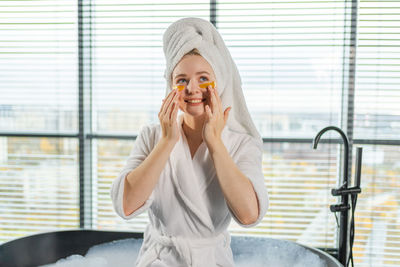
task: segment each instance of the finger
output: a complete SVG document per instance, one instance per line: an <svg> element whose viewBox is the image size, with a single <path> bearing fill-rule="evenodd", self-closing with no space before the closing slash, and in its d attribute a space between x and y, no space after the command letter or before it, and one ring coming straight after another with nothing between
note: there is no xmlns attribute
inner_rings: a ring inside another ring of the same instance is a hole
<svg viewBox="0 0 400 267"><path fill-rule="evenodd" d="M169 108L167 112L168 113L168 117L171 121L172 120L174 116L174 112L176 108L176 104L174 101L173 104L172 103L171 108Z"/></svg>
<svg viewBox="0 0 400 267"><path fill-rule="evenodd" d="M221 111L219 106L217 105L219 104L217 99L215 95L215 92L211 87L210 85L209 88L211 96L211 105L213 113L217 112L218 111L220 112Z"/></svg>
<svg viewBox="0 0 400 267"><path fill-rule="evenodd" d="M212 91L209 85L207 88L208 89L209 97L209 106L210 110L212 108L213 110L211 111L214 111L214 105L215 100L214 100Z"/></svg>
<svg viewBox="0 0 400 267"><path fill-rule="evenodd" d="M213 88L214 93L218 103L219 110L222 114L222 102L217 90L217 88Z"/></svg>
<svg viewBox="0 0 400 267"><path fill-rule="evenodd" d="M224 119L225 125L228 119L229 115L229 114L232 108L233 107L230 107L226 109L224 113Z"/></svg>
<svg viewBox="0 0 400 267"><path fill-rule="evenodd" d="M173 97L174 93L174 90L172 90L167 96L167 97L163 99L163 102L161 110L165 110L168 104L169 99L172 97Z"/></svg>
<svg viewBox="0 0 400 267"><path fill-rule="evenodd" d="M206 111L209 121L212 117L212 113L210 108L209 105L206 105Z"/></svg>
<svg viewBox="0 0 400 267"><path fill-rule="evenodd" d="M171 108L170 113L170 119L175 120L176 120L176 115L179 109L179 103L178 99L175 99L173 104L173 108Z"/></svg>
<svg viewBox="0 0 400 267"><path fill-rule="evenodd" d="M168 114L168 118L171 119L172 119L172 115L174 107L178 105L178 103L177 94L175 94L171 100L171 104L169 105L167 109L166 114Z"/></svg>
<svg viewBox="0 0 400 267"><path fill-rule="evenodd" d="M173 93L170 97L170 94L167 99L164 102L161 109L159 114L159 118L161 122L170 121L170 116L168 112L169 107L174 103L172 103L173 97Z"/></svg>
<svg viewBox="0 0 400 267"><path fill-rule="evenodd" d="M221 99L218 92L217 88L216 87L212 89L215 91L216 98L218 99L218 101L222 103Z"/></svg>
<svg viewBox="0 0 400 267"><path fill-rule="evenodd" d="M177 114L179 110L179 103L177 103L174 109L173 113L173 117L176 122L177 116Z"/></svg>
<svg viewBox="0 0 400 267"><path fill-rule="evenodd" d="M161 111L161 115L167 114L166 113L167 111L169 106L171 105L172 100L175 95L175 90L171 91L165 100L162 106Z"/></svg>

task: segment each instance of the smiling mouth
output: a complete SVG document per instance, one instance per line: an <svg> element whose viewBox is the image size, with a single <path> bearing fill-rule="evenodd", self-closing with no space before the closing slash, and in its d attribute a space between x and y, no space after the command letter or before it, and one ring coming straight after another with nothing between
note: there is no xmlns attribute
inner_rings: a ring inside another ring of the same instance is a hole
<svg viewBox="0 0 400 267"><path fill-rule="evenodd" d="M205 97L204 99L200 100L191 101L185 100L186 103L192 104L196 104L201 103L206 101Z"/></svg>

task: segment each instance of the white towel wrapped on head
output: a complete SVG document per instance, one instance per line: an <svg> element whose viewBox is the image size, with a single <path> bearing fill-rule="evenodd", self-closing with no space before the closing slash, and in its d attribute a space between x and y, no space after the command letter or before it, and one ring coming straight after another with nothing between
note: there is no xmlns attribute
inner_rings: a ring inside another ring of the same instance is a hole
<svg viewBox="0 0 400 267"><path fill-rule="evenodd" d="M179 20L170 25L163 35L163 45L166 62L166 69L164 74L167 84L166 97L171 90L172 78L172 72L177 64L185 54L195 48L199 51L203 58L206 59L211 66L216 76L217 90L221 98L223 111L228 107L232 107L228 118L227 125L231 130L242 133L246 133L255 138L262 148L262 140L252 120L247 108L241 86L241 79L237 67L232 58L221 36L213 24L204 19L188 17Z"/></svg>

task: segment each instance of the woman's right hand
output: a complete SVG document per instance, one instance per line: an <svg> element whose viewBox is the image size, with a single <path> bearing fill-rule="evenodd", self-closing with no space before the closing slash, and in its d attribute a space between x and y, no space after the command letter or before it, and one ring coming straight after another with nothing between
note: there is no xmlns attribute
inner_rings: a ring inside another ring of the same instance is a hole
<svg viewBox="0 0 400 267"><path fill-rule="evenodd" d="M158 115L160 123L162 130L162 137L168 142L175 144L179 140L180 136L180 131L178 127L177 119L177 115L179 108L179 104L178 100L179 96L179 92L174 88L163 101L160 111Z"/></svg>

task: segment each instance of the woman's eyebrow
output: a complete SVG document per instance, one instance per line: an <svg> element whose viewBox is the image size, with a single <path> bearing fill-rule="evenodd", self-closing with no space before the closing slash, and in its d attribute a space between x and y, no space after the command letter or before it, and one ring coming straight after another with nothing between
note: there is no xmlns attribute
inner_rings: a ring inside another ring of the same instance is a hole
<svg viewBox="0 0 400 267"><path fill-rule="evenodd" d="M194 73L197 75L205 73L209 75L211 75L206 71L203 71L199 72ZM184 77L187 75L185 74L179 74L175 76L175 79L179 77Z"/></svg>

